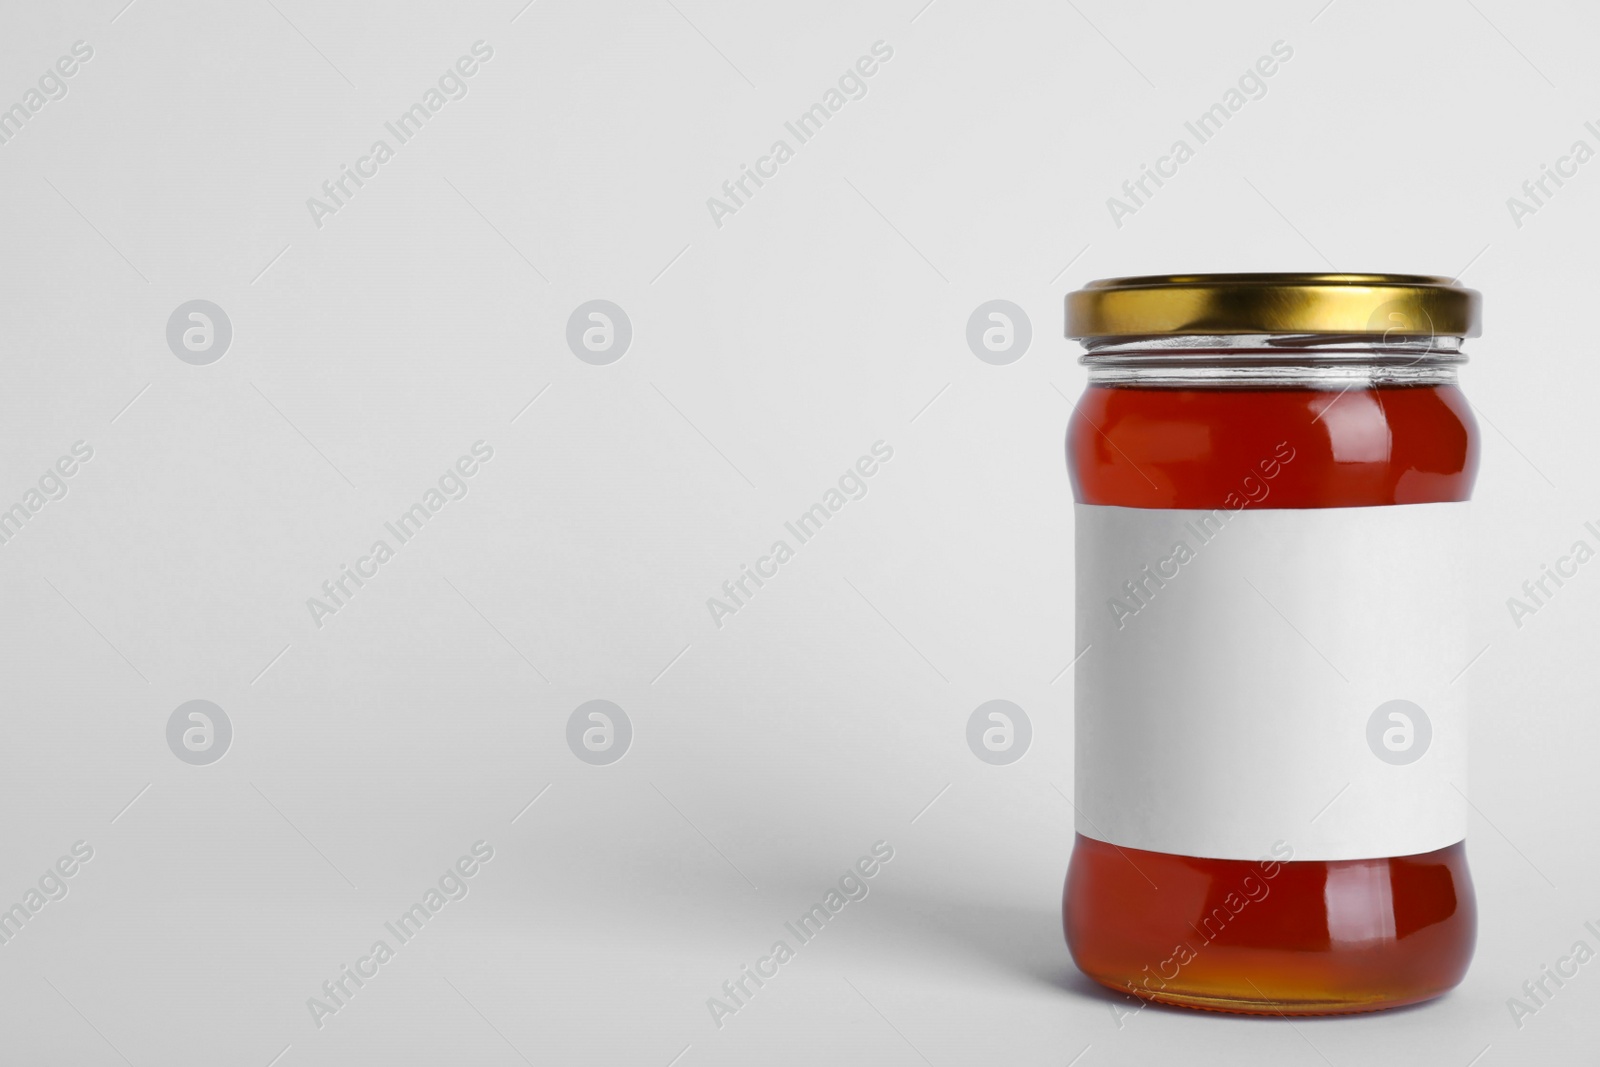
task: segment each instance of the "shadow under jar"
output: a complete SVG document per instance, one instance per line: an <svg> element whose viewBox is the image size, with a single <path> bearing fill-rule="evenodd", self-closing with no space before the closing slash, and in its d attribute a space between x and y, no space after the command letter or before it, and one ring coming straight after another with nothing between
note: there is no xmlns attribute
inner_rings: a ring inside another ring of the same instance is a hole
<svg viewBox="0 0 1600 1067"><path fill-rule="evenodd" d="M1067 332L1087 346L1088 385L1071 418L1066 453L1076 500L1076 835L1063 901L1066 940L1078 967L1101 984L1157 1002L1222 1011L1294 1015L1359 1012L1420 1002L1448 991L1464 977L1476 940L1476 905L1465 856L1465 683L1455 684L1473 656L1462 615L1450 601L1460 583L1458 541L1478 462L1478 429L1456 381L1461 338L1478 335L1479 295L1442 278L1403 275L1279 274L1128 278L1097 282L1067 297Z"/></svg>

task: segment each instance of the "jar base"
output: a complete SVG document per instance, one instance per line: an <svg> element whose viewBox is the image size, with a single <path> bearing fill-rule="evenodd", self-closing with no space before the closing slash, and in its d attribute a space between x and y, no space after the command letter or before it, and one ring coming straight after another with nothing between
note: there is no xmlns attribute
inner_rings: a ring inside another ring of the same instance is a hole
<svg viewBox="0 0 1600 1067"><path fill-rule="evenodd" d="M1353 1014L1406 1006L1434 999L1457 985L1466 972L1475 943L1476 911L1463 843L1422 855L1358 861L1243 861L1204 859L1123 848L1078 835L1064 893L1063 916L1067 944L1078 967L1088 978L1121 994L1178 1007L1241 1014L1297 1016Z"/></svg>
<svg viewBox="0 0 1600 1067"><path fill-rule="evenodd" d="M1228 997L1212 994L1164 990L1160 993L1140 992L1135 994L1142 1000L1164 1006L1219 1013L1271 1017L1319 1017L1370 1013L1424 1003L1443 995L1449 989L1441 989L1433 992L1401 998L1381 998L1370 1001L1326 1000L1282 1000ZM1126 987L1089 975L1091 979L1105 988L1124 995L1131 993Z"/></svg>

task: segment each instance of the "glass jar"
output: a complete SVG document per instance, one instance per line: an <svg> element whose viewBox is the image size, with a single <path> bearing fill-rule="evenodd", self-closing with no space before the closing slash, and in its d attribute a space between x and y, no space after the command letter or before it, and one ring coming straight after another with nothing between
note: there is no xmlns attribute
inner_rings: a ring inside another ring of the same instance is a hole
<svg viewBox="0 0 1600 1067"><path fill-rule="evenodd" d="M1452 606L1461 562L1456 545L1478 464L1478 429L1456 381L1462 338L1479 334L1479 294L1440 277L1366 274L1254 274L1126 278L1095 282L1067 298L1067 335L1085 342L1088 385L1071 418L1066 451L1076 502L1076 837L1062 903L1066 938L1077 966L1097 982L1151 1001L1224 1011L1294 1015L1358 1012L1413 1003L1441 995L1462 979L1476 943L1476 906L1465 855L1465 684L1460 677L1473 658L1461 611Z"/></svg>

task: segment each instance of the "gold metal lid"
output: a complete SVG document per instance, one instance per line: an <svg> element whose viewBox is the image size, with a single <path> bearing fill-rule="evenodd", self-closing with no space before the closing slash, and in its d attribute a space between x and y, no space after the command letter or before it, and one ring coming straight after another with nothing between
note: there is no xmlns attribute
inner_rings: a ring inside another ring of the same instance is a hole
<svg viewBox="0 0 1600 1067"><path fill-rule="evenodd" d="M1066 336L1073 339L1156 337L1187 335L1280 334L1397 337L1475 337L1481 333L1481 294L1442 276L1350 273L1238 273L1127 277L1093 281L1066 296Z"/></svg>

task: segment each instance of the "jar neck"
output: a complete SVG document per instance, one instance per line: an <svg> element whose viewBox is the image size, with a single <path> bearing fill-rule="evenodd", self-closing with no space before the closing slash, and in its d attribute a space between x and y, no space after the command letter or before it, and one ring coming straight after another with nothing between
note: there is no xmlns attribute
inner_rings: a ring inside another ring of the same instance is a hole
<svg viewBox="0 0 1600 1067"><path fill-rule="evenodd" d="M1152 385L1222 387L1232 385L1343 389L1366 386L1456 384L1458 366L1466 361L1459 337L1384 338L1262 334L1217 336L1199 335L1135 339L1086 339L1087 352L1080 360L1088 369L1089 384Z"/></svg>

